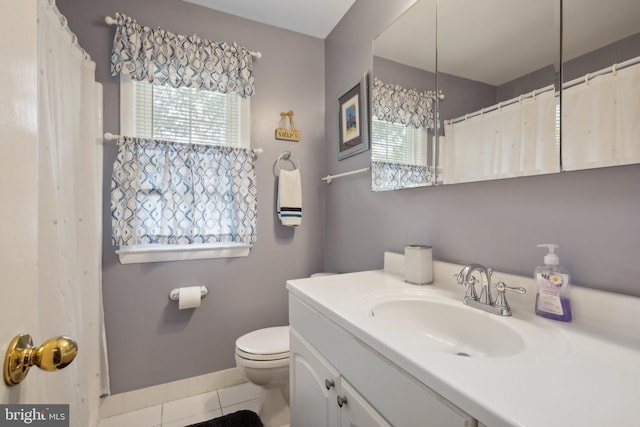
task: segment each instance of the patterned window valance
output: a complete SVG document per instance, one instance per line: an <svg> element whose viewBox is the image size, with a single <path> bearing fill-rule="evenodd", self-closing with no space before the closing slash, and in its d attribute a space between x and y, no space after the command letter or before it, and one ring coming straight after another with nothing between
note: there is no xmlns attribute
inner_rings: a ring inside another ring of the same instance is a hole
<svg viewBox="0 0 640 427"><path fill-rule="evenodd" d="M216 42L193 36L178 35L161 29L154 29L138 24L135 20L120 13L116 13L116 28L111 59L111 71L113 76L121 74L128 75L134 80L175 87L188 87L224 93L235 93L242 97L252 96L254 92L254 77L252 67L252 57L250 51L234 43Z"/></svg>
<svg viewBox="0 0 640 427"><path fill-rule="evenodd" d="M114 165L111 189L112 239L114 246L128 246L157 243L162 244L182 244L228 242L253 243L256 239L257 194L254 160L251 150L218 146L177 143L138 138L121 137L118 142L118 152Z"/></svg>
<svg viewBox="0 0 640 427"><path fill-rule="evenodd" d="M373 115L380 120L419 128L434 129L434 108L435 92L431 91L426 91L420 92L416 90L403 88L402 86L394 84L386 84L377 78L374 78L372 95L373 107Z"/></svg>

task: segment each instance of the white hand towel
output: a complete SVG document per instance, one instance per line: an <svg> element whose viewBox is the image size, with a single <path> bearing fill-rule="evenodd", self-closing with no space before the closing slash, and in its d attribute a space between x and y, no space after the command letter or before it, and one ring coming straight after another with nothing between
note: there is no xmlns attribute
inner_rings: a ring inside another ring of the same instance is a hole
<svg viewBox="0 0 640 427"><path fill-rule="evenodd" d="M301 178L299 169L291 171L280 170L278 185L277 213L281 222L284 226L297 226L301 224L302 218L302 207Z"/></svg>

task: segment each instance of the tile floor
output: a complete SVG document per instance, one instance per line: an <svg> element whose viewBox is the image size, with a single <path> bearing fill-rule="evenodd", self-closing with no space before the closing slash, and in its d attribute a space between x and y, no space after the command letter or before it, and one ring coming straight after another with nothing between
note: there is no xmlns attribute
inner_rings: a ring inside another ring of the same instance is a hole
<svg viewBox="0 0 640 427"><path fill-rule="evenodd" d="M183 380L107 397L101 404L99 427L181 427L231 413L242 409L246 409L258 412L260 405L260 388L246 381L238 369L234 368L229 370Z"/></svg>

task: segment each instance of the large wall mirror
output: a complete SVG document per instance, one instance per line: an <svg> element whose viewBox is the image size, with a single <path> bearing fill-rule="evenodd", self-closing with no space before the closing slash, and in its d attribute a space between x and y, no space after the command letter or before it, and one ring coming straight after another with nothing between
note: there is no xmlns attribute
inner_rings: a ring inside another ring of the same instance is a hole
<svg viewBox="0 0 640 427"><path fill-rule="evenodd" d="M437 134L438 138L426 143L426 166L429 176L426 185L469 182L640 162L640 73L636 58L640 57L640 2L636 0L563 0L561 25L561 2L554 0L487 0L479 3L462 0L418 0L400 19L373 41L373 80L420 92L429 92L427 99L437 99L433 111L436 129L427 128L427 138ZM377 166L381 158L375 150L381 139L376 128L372 126L372 169L374 190L404 188L419 185L405 175L416 175L415 170L406 166L411 162L387 161L384 168ZM437 88L434 84L434 25L437 1ZM409 24L413 19L421 20L420 33ZM563 88L561 109L559 96L561 80ZM376 100L372 98L374 114Z"/></svg>

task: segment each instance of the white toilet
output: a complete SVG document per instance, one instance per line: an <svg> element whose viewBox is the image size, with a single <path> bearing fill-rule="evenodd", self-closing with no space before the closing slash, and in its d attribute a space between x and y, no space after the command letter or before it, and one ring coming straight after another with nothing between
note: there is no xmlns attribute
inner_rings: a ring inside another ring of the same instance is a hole
<svg viewBox="0 0 640 427"><path fill-rule="evenodd" d="M235 358L237 366L241 368L250 382L262 387L260 418L265 427L288 426L290 422L289 399L289 326L280 326L261 329L250 332L238 338L236 342Z"/></svg>

